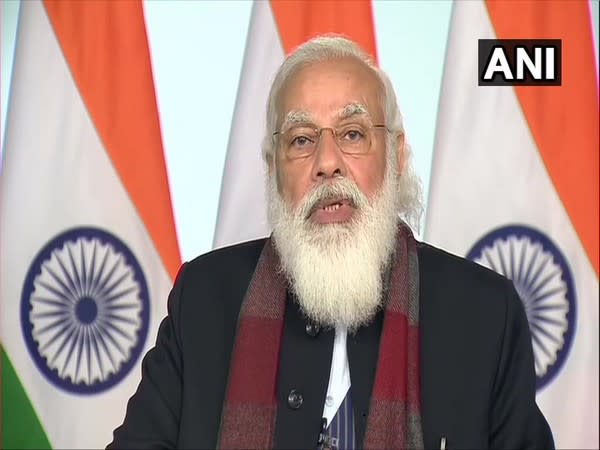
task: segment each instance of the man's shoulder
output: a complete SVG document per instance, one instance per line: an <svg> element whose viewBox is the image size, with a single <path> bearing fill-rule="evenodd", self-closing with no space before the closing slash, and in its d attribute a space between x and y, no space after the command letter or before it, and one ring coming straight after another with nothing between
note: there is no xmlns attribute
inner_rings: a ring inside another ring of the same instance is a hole
<svg viewBox="0 0 600 450"><path fill-rule="evenodd" d="M426 244L418 244L420 277L419 292L421 337L424 349L437 355L435 349L444 348L446 353L455 355L453 360L459 360L462 354L471 355L481 363L487 356L498 354L507 324L519 319L525 313L511 281L501 275L474 262ZM455 349L460 349L460 355L456 355Z"/></svg>
<svg viewBox="0 0 600 450"><path fill-rule="evenodd" d="M267 239L257 239L213 250L186 263L182 269L182 283L184 287L184 292L194 295L199 292L219 297L237 298L243 296L255 270L259 258Z"/></svg>
<svg viewBox="0 0 600 450"><path fill-rule="evenodd" d="M267 239L262 238L257 240L248 241L216 249L201 255L186 263L186 270L193 272L206 272L214 274L214 272L223 270L228 271L238 269L254 269Z"/></svg>
<svg viewBox="0 0 600 450"><path fill-rule="evenodd" d="M502 321L507 308L520 307L517 303L518 298L511 280L481 265L428 244L418 243L420 294L422 301L422 312L430 311L447 317L469 316L472 320L485 318Z"/></svg>
<svg viewBox="0 0 600 450"><path fill-rule="evenodd" d="M451 284L459 284L463 286L482 287L486 286L491 287L505 287L511 283L507 278L475 262L424 242L417 242L417 248L419 259L419 265L421 277L421 281L434 282L443 282Z"/></svg>
<svg viewBox="0 0 600 450"><path fill-rule="evenodd" d="M198 317L202 317L204 326L219 324L229 327L237 318L240 306L253 275L257 262L265 243L266 239L260 239L213 250L194 259L184 264L177 278L176 285L178 293L178 300L182 309L181 315L196 321ZM225 319L225 325L221 321Z"/></svg>

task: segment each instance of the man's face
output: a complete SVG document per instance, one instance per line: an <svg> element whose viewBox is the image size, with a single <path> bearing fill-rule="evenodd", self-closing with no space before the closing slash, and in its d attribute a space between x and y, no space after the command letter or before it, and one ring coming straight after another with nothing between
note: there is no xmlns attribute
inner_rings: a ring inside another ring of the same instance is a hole
<svg viewBox="0 0 600 450"><path fill-rule="evenodd" d="M302 69L289 80L281 94L278 105L281 119L279 124L281 132L296 128L328 128L337 129L348 124L358 123L367 127L384 123L384 114L381 104L381 87L375 74L363 64L351 58L320 62ZM278 135L276 151L276 174L280 193L288 207L294 210L300 205L303 197L318 184L333 181L339 176L353 181L368 199L372 200L382 184L385 172L386 158L385 152L386 136L385 130L376 128L369 132L371 137L368 151L363 154L347 154L342 151L330 130L323 130L315 150L310 155L298 158L289 156L284 147L289 146L289 142ZM351 221L357 212L351 202L333 199L313 209L308 218L313 224L342 223ZM356 135L351 133L340 138L354 140ZM307 143L300 138L300 145ZM295 135L289 132L287 137Z"/></svg>

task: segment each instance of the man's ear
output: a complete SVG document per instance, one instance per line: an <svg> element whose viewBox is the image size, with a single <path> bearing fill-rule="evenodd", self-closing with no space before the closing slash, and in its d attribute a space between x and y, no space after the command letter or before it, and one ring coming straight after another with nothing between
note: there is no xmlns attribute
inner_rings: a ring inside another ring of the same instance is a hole
<svg viewBox="0 0 600 450"><path fill-rule="evenodd" d="M406 161L407 155L407 151L405 141L405 136L403 132L397 134L397 168L399 176L403 173Z"/></svg>

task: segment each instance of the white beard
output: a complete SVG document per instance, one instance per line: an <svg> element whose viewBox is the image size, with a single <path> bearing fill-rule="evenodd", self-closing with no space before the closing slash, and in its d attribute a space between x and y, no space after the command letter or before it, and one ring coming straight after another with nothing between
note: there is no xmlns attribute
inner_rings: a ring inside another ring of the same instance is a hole
<svg viewBox="0 0 600 450"><path fill-rule="evenodd" d="M280 257L282 267L303 313L310 319L323 326L344 326L351 332L363 325L368 324L382 304L383 278L394 249L399 217L398 191L399 177L388 160L386 172L382 186L370 202L353 181L341 177L317 186L305 196L296 211L291 210L278 192L275 175L269 177L269 216L273 230L274 242ZM349 199L356 209L351 222L343 224L315 224L307 218L313 206L321 200L341 197Z"/></svg>

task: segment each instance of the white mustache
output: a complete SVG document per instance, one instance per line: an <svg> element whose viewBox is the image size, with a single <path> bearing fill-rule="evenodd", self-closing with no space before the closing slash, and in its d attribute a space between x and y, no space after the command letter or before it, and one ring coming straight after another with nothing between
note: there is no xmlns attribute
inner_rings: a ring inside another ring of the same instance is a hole
<svg viewBox="0 0 600 450"><path fill-rule="evenodd" d="M360 190L354 182L346 178L338 178L334 181L321 183L316 186L306 194L301 203L297 209L296 214L300 218L304 219L308 218L321 202L332 200L345 200L349 202L351 206L359 210L368 205L368 199Z"/></svg>

